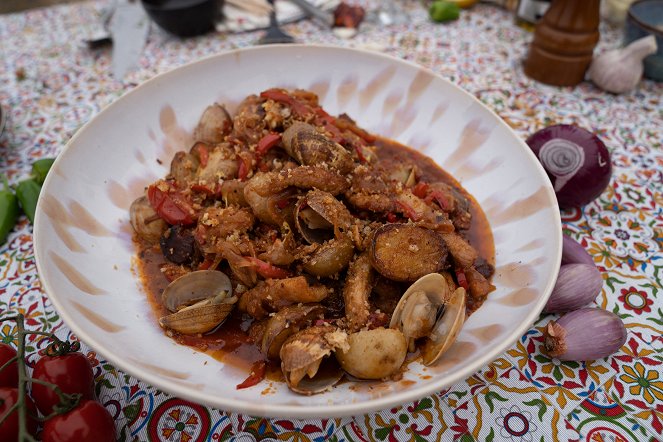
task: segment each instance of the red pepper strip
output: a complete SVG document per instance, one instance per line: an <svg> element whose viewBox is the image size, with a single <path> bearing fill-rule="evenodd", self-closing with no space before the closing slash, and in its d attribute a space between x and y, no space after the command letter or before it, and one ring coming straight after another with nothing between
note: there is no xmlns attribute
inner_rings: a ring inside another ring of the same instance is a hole
<svg viewBox="0 0 663 442"><path fill-rule="evenodd" d="M364 141L369 144L373 144L377 138L364 130L358 127L352 122L346 119L342 118L338 118L334 124L339 128L343 130L348 130L356 135Z"/></svg>
<svg viewBox="0 0 663 442"><path fill-rule="evenodd" d="M281 90L277 89L269 89L259 94L263 98L270 99L290 106L293 112L299 116L302 117L313 112L312 108L309 106L300 102Z"/></svg>
<svg viewBox="0 0 663 442"><path fill-rule="evenodd" d="M263 359L254 363L251 369L250 375L241 383L236 386L236 389L242 389L250 387L256 385L264 379L266 370L266 363Z"/></svg>
<svg viewBox="0 0 663 442"><path fill-rule="evenodd" d="M257 146L256 152L259 156L263 156L268 150L277 145L281 142L281 135L277 133L269 133L260 139Z"/></svg>
<svg viewBox="0 0 663 442"><path fill-rule="evenodd" d="M288 206L290 203L290 198L285 198L278 200L276 203L277 208L281 210Z"/></svg>
<svg viewBox="0 0 663 442"><path fill-rule="evenodd" d="M389 223L393 223L397 222L398 218L397 217L394 213L390 212L387 215L387 220Z"/></svg>
<svg viewBox="0 0 663 442"><path fill-rule="evenodd" d="M250 166L248 165L247 164L247 160L246 160L241 157L238 158L239 163L238 174L238 179L241 181L245 181L248 176L250 170Z"/></svg>
<svg viewBox="0 0 663 442"><path fill-rule="evenodd" d="M199 264L198 269L199 270L207 270L214 264L215 256L216 255L211 254L210 255L206 255L204 261Z"/></svg>
<svg viewBox="0 0 663 442"><path fill-rule="evenodd" d="M198 183L190 185L191 190L197 192L212 196L217 196L220 192L220 186L216 183L214 188L211 188L210 186Z"/></svg>
<svg viewBox="0 0 663 442"><path fill-rule="evenodd" d="M403 211L407 217L413 221L418 221L422 218L421 217L413 208L406 204L400 201L395 201L396 205L398 205Z"/></svg>
<svg viewBox="0 0 663 442"><path fill-rule="evenodd" d="M198 142L193 146L192 151L193 151L197 153L199 158L201 167L205 168L208 162L209 156L209 152L208 147L205 143L199 142Z"/></svg>
<svg viewBox="0 0 663 442"><path fill-rule="evenodd" d="M342 134L336 126L325 121L322 123L326 130L332 134L332 140L337 143L342 144L345 140L345 139Z"/></svg>
<svg viewBox="0 0 663 442"><path fill-rule="evenodd" d="M330 115L320 107L318 107L314 109L315 114L319 117L324 121L331 124L335 124L336 119Z"/></svg>
<svg viewBox="0 0 663 442"><path fill-rule="evenodd" d="M254 266L257 273L264 278L271 279L281 279L290 277L291 273L281 268L275 266L269 263L254 257L244 257Z"/></svg>
<svg viewBox="0 0 663 442"><path fill-rule="evenodd" d="M148 189L147 195L150 203L159 216L171 225L181 224L182 225L190 225L194 223L195 219L192 215L192 207L182 197L172 193L168 193L164 192L155 185L151 185Z"/></svg>
<svg viewBox="0 0 663 442"><path fill-rule="evenodd" d="M418 182L415 186L412 191L414 195L420 198L424 198L428 192L429 186L427 183L423 182Z"/></svg>
<svg viewBox="0 0 663 442"><path fill-rule="evenodd" d="M362 147L362 146L355 144L353 146L357 154L358 158L361 163L365 163L368 161L367 160L363 154Z"/></svg>
<svg viewBox="0 0 663 442"><path fill-rule="evenodd" d="M464 270L460 268L456 268L455 270L456 276L459 286L463 287L464 289L468 291L469 289L469 284L465 274Z"/></svg>

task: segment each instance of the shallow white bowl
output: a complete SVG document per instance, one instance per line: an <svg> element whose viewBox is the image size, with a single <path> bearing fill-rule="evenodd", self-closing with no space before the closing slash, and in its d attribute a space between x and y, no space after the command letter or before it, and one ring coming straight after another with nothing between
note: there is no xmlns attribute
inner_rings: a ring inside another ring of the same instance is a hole
<svg viewBox="0 0 663 442"><path fill-rule="evenodd" d="M148 81L110 105L77 132L59 156L44 185L38 206L35 228L35 254L42 285L66 324L84 341L119 368L174 395L222 409L256 415L300 418L355 415L404 403L435 392L465 378L499 355L529 328L545 304L558 273L561 251L561 223L553 189L534 155L507 125L469 94L431 72L416 65L376 53L334 47L289 45L252 48L224 53L182 67ZM305 398L290 392L284 384L275 383L265 392L266 383L244 390L234 389L248 374L168 339L157 326L133 268L134 253L128 217L129 204L142 193L145 185L166 174L173 153L190 147L190 133L205 107L216 100L233 108L246 96L274 86L306 88L318 92L322 105L332 114L346 112L365 128L423 151L456 177L484 208L494 233L496 256L495 292L466 323L456 343L434 368L411 363L402 381L385 383L345 383L323 394Z"/></svg>

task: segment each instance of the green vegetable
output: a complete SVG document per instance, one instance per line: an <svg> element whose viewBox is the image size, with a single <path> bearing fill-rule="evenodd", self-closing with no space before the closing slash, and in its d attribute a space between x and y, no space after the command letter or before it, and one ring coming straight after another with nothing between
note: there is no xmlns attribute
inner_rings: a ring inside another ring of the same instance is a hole
<svg viewBox="0 0 663 442"><path fill-rule="evenodd" d="M431 19L435 22L444 22L458 19L460 12L460 7L455 3L441 0L437 0L432 3L429 8L429 15Z"/></svg>
<svg viewBox="0 0 663 442"><path fill-rule="evenodd" d="M35 180L31 179L20 181L16 187L16 195L24 212L32 224L34 221L36 207L41 187Z"/></svg>
<svg viewBox="0 0 663 442"><path fill-rule="evenodd" d="M32 166L32 177L38 184L42 185L52 165L55 160L54 158L44 158L34 162Z"/></svg>
<svg viewBox="0 0 663 442"><path fill-rule="evenodd" d="M13 229L19 214L19 207L17 197L12 191L10 187L6 176L2 175L2 180L4 184L4 189L0 189L0 244L4 243L9 232Z"/></svg>

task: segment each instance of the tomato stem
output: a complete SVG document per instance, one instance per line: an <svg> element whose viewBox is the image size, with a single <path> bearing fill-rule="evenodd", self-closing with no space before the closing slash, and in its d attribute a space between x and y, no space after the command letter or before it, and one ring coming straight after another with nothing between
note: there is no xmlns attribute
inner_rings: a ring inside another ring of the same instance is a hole
<svg viewBox="0 0 663 442"><path fill-rule="evenodd" d="M77 405L80 399L80 394L69 395L61 391L59 387L51 383L29 378L26 371L25 354L25 339L26 335L39 335L48 337L52 342L49 346L64 352L75 351L81 346L77 341L72 343L66 341L62 341L51 333L46 332L25 330L24 315L20 313L0 318L0 323L13 320L16 324L17 350L17 356L8 361L0 367L0 372L15 361L18 366L18 396L17 401L0 420L0 425L14 412L18 412L19 427L18 438L18 442L37 442L28 431L27 426L28 411L26 401L27 394L26 387L28 382L43 384L53 389L60 399L61 405L55 409L60 413L68 411ZM50 415L45 418L34 417L39 420L45 420L51 417Z"/></svg>

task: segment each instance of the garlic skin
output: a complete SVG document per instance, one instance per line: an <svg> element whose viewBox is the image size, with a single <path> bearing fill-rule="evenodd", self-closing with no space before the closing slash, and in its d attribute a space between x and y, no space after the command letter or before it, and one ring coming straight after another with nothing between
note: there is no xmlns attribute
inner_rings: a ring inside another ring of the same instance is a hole
<svg viewBox="0 0 663 442"><path fill-rule="evenodd" d="M579 308L585 306L595 299L600 292L603 284L601 273L594 264L575 263L571 264L562 265L556 282L550 297L543 311L547 313L559 313L571 311Z"/></svg>
<svg viewBox="0 0 663 442"><path fill-rule="evenodd" d="M589 361L604 358L618 351L626 343L627 332L622 320L612 312L596 308L584 308L566 314L558 320L549 322L544 332L544 341L543 352L552 358L570 361Z"/></svg>
<svg viewBox="0 0 663 442"><path fill-rule="evenodd" d="M597 86L606 91L618 94L627 92L633 90L640 80L644 71L643 63L643 59L657 51L656 39L652 34L633 42L624 48L612 50L595 57L588 71L589 77Z"/></svg>

